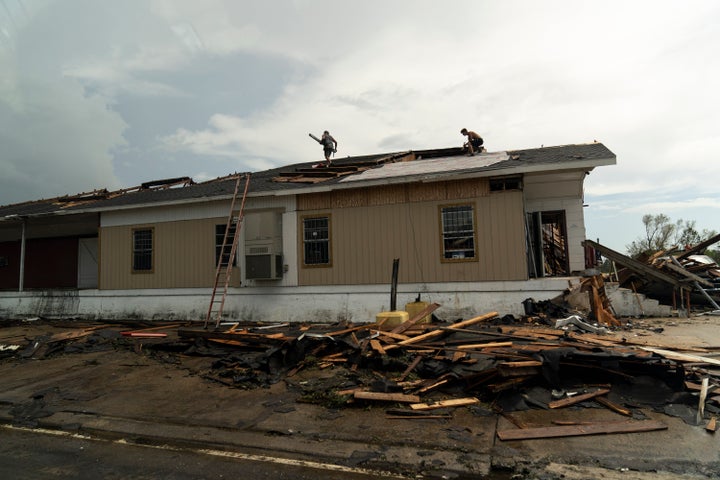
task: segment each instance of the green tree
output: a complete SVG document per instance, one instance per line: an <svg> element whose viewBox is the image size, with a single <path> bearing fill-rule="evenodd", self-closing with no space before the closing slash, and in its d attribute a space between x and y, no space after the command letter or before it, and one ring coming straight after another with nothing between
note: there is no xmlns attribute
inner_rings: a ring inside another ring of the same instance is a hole
<svg viewBox="0 0 720 480"><path fill-rule="evenodd" d="M648 255L661 250L665 250L670 246L670 242L677 229L677 225L672 223L669 217L663 214L654 215L650 214L645 214L642 218L645 234L626 246L628 254L632 257L637 257L644 254Z"/></svg>
<svg viewBox="0 0 720 480"><path fill-rule="evenodd" d="M683 249L687 246L694 246L716 235L715 231L704 229L700 233L696 227L696 221L685 221L681 219L674 222L666 214L646 214L642 218L645 234L626 246L628 254L632 257L638 257L642 255L650 255L656 252L671 250L675 248ZM704 252L717 260L720 255L720 250L708 251ZM713 256L712 253L718 255L718 257Z"/></svg>

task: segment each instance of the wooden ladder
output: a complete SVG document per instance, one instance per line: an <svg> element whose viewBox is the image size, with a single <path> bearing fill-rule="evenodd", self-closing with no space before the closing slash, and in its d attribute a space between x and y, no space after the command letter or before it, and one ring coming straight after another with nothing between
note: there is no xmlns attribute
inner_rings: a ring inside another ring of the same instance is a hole
<svg viewBox="0 0 720 480"><path fill-rule="evenodd" d="M244 215L244 210L250 179L250 173L237 175L236 183L221 247L219 252L213 289L205 321L204 328L207 328L212 318L215 318L215 328L218 328L221 320L229 285L238 243L239 239L239 235ZM245 177L245 184L240 207L237 216L235 214L235 205L239 194L241 181ZM218 288L221 283L221 278L224 279L222 283L222 295L218 298ZM230 248L229 252L227 252L228 245Z"/></svg>

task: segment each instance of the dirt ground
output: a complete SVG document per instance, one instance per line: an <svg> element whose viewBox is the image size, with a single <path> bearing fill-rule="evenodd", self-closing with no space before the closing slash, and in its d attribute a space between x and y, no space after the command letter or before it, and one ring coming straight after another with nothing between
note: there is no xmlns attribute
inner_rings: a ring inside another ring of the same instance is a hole
<svg viewBox="0 0 720 480"><path fill-rule="evenodd" d="M227 367L228 359L199 344L189 350L173 328L161 330L169 335L159 339L123 337L119 332L138 325L112 325L80 340L67 339L33 349L34 343L96 325L69 321L0 322L0 375L4 381L0 399L0 415L5 421L30 426L44 426L154 441L171 441L189 445L212 445L305 458L357 464L374 468L396 467L404 474L469 475L485 478L499 470L525 476L517 478L569 479L592 478L713 478L720 469L718 437L682 419L682 414L694 415L692 408L673 416L659 409L636 407L646 418L661 420L669 429L659 432L506 442L498 440L496 431L516 427L508 418L529 425L557 425L552 422L615 421L622 417L603 408L582 408L559 411L531 409L500 416L488 403L438 412L438 417L419 420L391 419L386 411L398 405L376 404L332 405L333 395L322 395L353 385L356 374L340 365L299 369L290 375L239 378L218 376L218 366ZM607 336L616 340L677 350L703 350L702 356L716 358L720 352L720 317L703 316L689 318L627 319L628 326ZM715 404L708 401L709 417Z"/></svg>

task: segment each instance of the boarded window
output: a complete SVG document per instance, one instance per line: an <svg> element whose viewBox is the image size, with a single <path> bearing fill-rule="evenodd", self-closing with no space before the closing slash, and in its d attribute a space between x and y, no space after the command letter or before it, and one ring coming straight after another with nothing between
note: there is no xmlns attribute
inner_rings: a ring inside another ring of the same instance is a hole
<svg viewBox="0 0 720 480"><path fill-rule="evenodd" d="M237 226L237 223L233 222L230 226L228 236L223 249L223 245L227 224L222 224L216 225L215 232L215 265L218 265L222 253L222 266L227 266L229 261L234 237ZM237 266L237 259L235 255L232 265Z"/></svg>
<svg viewBox="0 0 720 480"><path fill-rule="evenodd" d="M474 211L472 205L459 205L457 206L447 206L441 207L442 234L443 252L443 259L448 260L476 259L475 244Z"/></svg>
<svg viewBox="0 0 720 480"><path fill-rule="evenodd" d="M328 215L321 217L309 217L303 218L303 239L304 261L304 265L328 266L330 263L330 248L329 229L330 219Z"/></svg>
<svg viewBox="0 0 720 480"><path fill-rule="evenodd" d="M133 272L149 272L153 270L153 229L135 229L133 232Z"/></svg>

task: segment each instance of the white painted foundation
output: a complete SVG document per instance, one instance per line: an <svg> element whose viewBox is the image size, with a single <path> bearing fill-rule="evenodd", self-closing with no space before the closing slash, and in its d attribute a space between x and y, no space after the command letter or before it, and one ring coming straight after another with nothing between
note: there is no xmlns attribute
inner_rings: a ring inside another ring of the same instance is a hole
<svg viewBox="0 0 720 480"><path fill-rule="evenodd" d="M20 318L34 316L53 318L116 319L204 321L212 292L208 289L153 290L59 290L39 292L0 292L0 318ZM344 320L360 323L374 321L376 313L390 309L390 285L354 285L327 287L248 287L231 289L226 300L224 314L228 320L267 322L308 322L329 323ZM537 301L554 298L567 288L569 279L577 284L577 278L562 277L522 281L438 284L404 284L398 286L397 309L402 310L420 294L423 301L440 303L441 307L434 314L444 320L465 319L496 310L500 315L511 314L519 316L524 313L522 302L529 297Z"/></svg>

